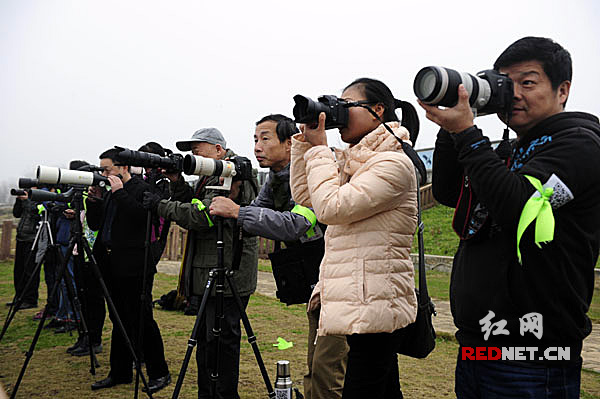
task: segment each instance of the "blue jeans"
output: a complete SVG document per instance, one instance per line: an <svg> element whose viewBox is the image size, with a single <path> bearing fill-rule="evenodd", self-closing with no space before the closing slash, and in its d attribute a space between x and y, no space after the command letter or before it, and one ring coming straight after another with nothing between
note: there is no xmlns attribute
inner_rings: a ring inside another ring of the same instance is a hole
<svg viewBox="0 0 600 399"><path fill-rule="evenodd" d="M75 315L72 308L71 303L68 297L67 288L65 279L62 279L59 286L58 296L58 309L56 313L56 318L60 320L75 320ZM73 256L71 256L67 265L66 271L70 274L75 289L73 265ZM61 251L64 257L66 257L68 247L61 245ZM58 276L55 278L59 279L63 276Z"/></svg>
<svg viewBox="0 0 600 399"><path fill-rule="evenodd" d="M565 366L547 367L529 367L501 361L478 360L462 360L459 355L457 362L455 374L455 392L458 399L465 399L478 398L485 399L508 398L531 399L578 399L580 394L580 383L582 362L581 358L573 364Z"/></svg>

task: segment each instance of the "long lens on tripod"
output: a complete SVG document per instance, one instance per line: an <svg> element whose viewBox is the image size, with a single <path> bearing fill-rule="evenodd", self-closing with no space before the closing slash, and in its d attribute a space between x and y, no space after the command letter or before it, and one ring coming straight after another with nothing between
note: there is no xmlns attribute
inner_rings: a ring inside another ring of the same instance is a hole
<svg viewBox="0 0 600 399"><path fill-rule="evenodd" d="M185 156L183 163L183 171L188 175L218 176L225 177L232 177L236 175L237 171L234 163L230 161L217 160L210 158L189 154Z"/></svg>
<svg viewBox="0 0 600 399"><path fill-rule="evenodd" d="M57 193L44 190L34 189L28 189L27 192L29 199L35 202L43 202L47 201L56 202L62 202L66 203L71 201L76 191L72 188L67 191L63 193Z"/></svg>
<svg viewBox="0 0 600 399"><path fill-rule="evenodd" d="M37 179L40 183L53 184L61 184L84 185L88 186L97 185L102 186L110 184L108 179L98 173L65 169L55 167L41 166L41 165L37 167L36 173Z"/></svg>

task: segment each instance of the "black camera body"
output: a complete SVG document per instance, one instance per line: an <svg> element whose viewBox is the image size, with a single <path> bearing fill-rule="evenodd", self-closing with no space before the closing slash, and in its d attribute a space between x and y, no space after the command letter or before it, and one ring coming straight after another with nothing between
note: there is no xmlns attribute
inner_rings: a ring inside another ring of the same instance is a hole
<svg viewBox="0 0 600 399"><path fill-rule="evenodd" d="M137 166L147 168L160 168L165 169L169 173L175 173L183 171L184 157L183 155L174 153L164 157L153 153L132 150L121 147L115 146L116 149L120 151L118 155L118 161L126 165L133 166Z"/></svg>
<svg viewBox="0 0 600 399"><path fill-rule="evenodd" d="M310 98L300 95L293 96L295 103L293 113L296 123L302 123L310 125L314 125L318 124L319 113L323 112L326 114L325 129L342 128L348 126L349 113L348 109L338 97L331 95L320 96L317 103Z"/></svg>
<svg viewBox="0 0 600 399"><path fill-rule="evenodd" d="M447 68L435 66L430 66L421 69L417 74L414 81L413 88L416 96L425 104L448 107L454 107L458 102L458 85L463 84L469 94L469 104L477 115L484 115L498 113L510 115L512 111L514 83L507 75L494 70L485 70L480 72L475 76L468 73L463 73Z"/></svg>
<svg viewBox="0 0 600 399"><path fill-rule="evenodd" d="M243 180L241 181L250 180L250 182L253 178L253 168L251 162L248 158L240 156L236 156L229 159L229 161L233 162L235 166L236 173L233 177L233 181Z"/></svg>

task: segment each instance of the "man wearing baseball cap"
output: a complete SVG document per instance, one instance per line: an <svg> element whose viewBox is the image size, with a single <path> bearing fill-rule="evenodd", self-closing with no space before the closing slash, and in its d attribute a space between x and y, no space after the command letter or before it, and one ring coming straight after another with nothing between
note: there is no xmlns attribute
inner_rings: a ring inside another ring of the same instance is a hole
<svg viewBox="0 0 600 399"><path fill-rule="evenodd" d="M219 176L200 176L193 189L184 181L181 175L169 175L172 200L162 200L151 193L144 199L144 206L155 211L159 216L172 221L189 230L183 260L179 291L191 302L198 302L204 292L210 270L217 266L217 234L214 217L209 215L208 207L214 197L223 195L223 191L207 187L221 185ZM221 322L220 344L221 342L219 379L217 383L217 397L228 398L239 398L237 391L239 372L240 341L241 337L240 322L241 316L236 305L229 286L225 283L224 316ZM199 398L207 398L214 397L210 391L210 376L216 349L212 332L216 305L214 290L211 290L211 295L208 299L197 336L197 354ZM234 152L226 147L226 140L217 128L203 128L195 132L189 140L176 142L177 148L182 151L191 151L193 155L220 160L225 160L235 156ZM258 246L257 237L245 237L243 243L240 266L233 279L244 306L248 304L249 296L255 291L257 280ZM234 181L228 197L241 206L249 205L256 196L257 181ZM236 219L223 219L224 265L227 269L231 269L233 256L233 235ZM196 314L197 308L186 314Z"/></svg>

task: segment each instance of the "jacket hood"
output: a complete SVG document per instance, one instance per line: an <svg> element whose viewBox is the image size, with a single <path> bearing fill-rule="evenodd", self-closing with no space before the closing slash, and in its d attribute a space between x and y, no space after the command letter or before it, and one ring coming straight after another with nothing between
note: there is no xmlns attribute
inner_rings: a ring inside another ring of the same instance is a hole
<svg viewBox="0 0 600 399"><path fill-rule="evenodd" d="M532 128L524 137L524 139L517 142L517 146L523 146L535 139L543 135L549 135L579 127L584 128L591 131L600 139L600 128L599 119L595 116L591 114L583 112L561 112L545 119Z"/></svg>

